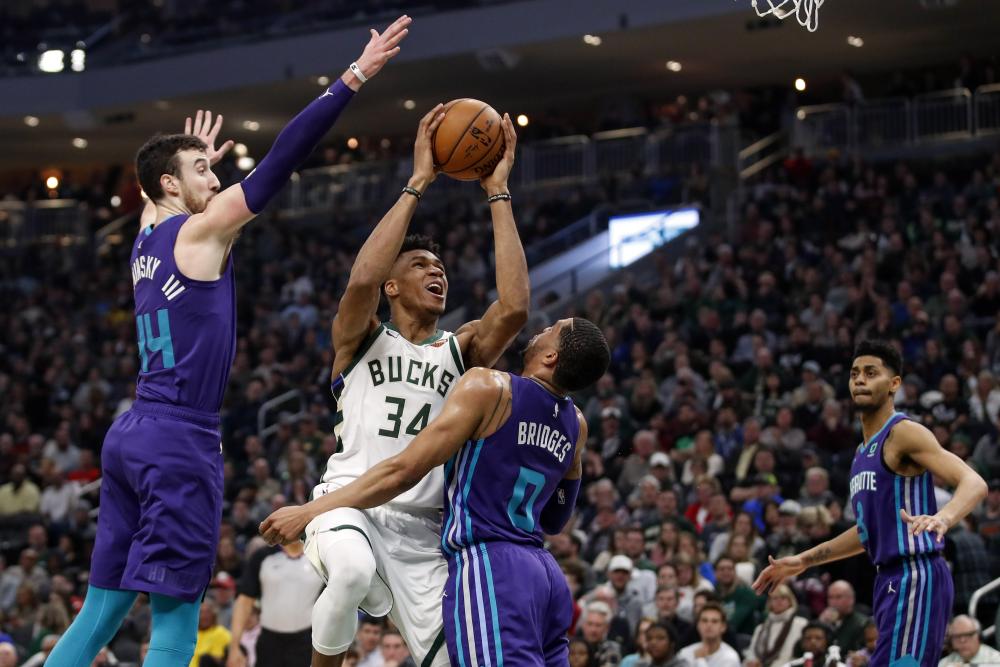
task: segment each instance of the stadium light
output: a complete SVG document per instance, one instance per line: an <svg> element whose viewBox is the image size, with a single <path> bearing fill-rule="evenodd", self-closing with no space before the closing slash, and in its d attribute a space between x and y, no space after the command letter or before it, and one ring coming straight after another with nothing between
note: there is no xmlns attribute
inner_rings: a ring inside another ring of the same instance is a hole
<svg viewBox="0 0 1000 667"><path fill-rule="evenodd" d="M324 87L328 86L330 83L330 78L326 76L320 76L316 78L316 82L319 86Z"/></svg>
<svg viewBox="0 0 1000 667"><path fill-rule="evenodd" d="M41 53L38 60L38 67L40 71L48 73L58 73L63 71L65 55L63 51L59 50L46 50Z"/></svg>
<svg viewBox="0 0 1000 667"><path fill-rule="evenodd" d="M115 195L110 198L110 203L111 207L116 208L120 206L122 202L121 197L117 195Z"/></svg>
<svg viewBox="0 0 1000 667"><path fill-rule="evenodd" d="M24 122L27 126L32 127L37 127L40 123L40 118L33 116L29 115L24 117Z"/></svg>
<svg viewBox="0 0 1000 667"><path fill-rule="evenodd" d="M796 78L794 82L794 86L797 91L802 92L806 91L807 85L805 79L801 78Z"/></svg>
<svg viewBox="0 0 1000 667"><path fill-rule="evenodd" d="M352 150L357 149L359 145L358 139L354 137L350 137L347 141L347 147Z"/></svg>
<svg viewBox="0 0 1000 667"><path fill-rule="evenodd" d="M88 142L85 138L77 137L72 140L72 144L75 148L80 149L84 149L88 147Z"/></svg>
<svg viewBox="0 0 1000 667"><path fill-rule="evenodd" d="M45 182L47 189L54 189L58 188L59 184L59 179L55 176L49 176Z"/></svg>
<svg viewBox="0 0 1000 667"><path fill-rule="evenodd" d="M81 72L85 70L86 52L80 48L76 48L70 52L70 67L73 72Z"/></svg>
<svg viewBox="0 0 1000 667"><path fill-rule="evenodd" d="M674 72L679 72L682 70L682 66L680 62L674 60L670 60L666 62L666 67L669 71Z"/></svg>
<svg viewBox="0 0 1000 667"><path fill-rule="evenodd" d="M255 164L255 160L249 156L244 156L237 159L236 164L238 168L244 171L248 171L254 168Z"/></svg>
<svg viewBox="0 0 1000 667"><path fill-rule="evenodd" d="M588 45L593 46L600 46L602 43L602 39L599 35L585 34L583 37L583 42Z"/></svg>
<svg viewBox="0 0 1000 667"><path fill-rule="evenodd" d="M403 101L403 105L404 109L409 110L413 110L416 106L415 101L411 99L407 99Z"/></svg>
<svg viewBox="0 0 1000 667"><path fill-rule="evenodd" d="M856 36L852 35L847 37L847 43L851 46L856 48L860 48L864 46L864 42L863 38Z"/></svg>
<svg viewBox="0 0 1000 667"><path fill-rule="evenodd" d="M255 132L259 130L260 126L259 122L250 120L247 120L242 123L243 128L249 131Z"/></svg>
<svg viewBox="0 0 1000 667"><path fill-rule="evenodd" d="M529 123L529 119L527 115L523 114L519 114L516 119L518 126L522 127L526 127Z"/></svg>
<svg viewBox="0 0 1000 667"><path fill-rule="evenodd" d="M236 143L233 148L234 154L238 157L243 157L247 155L248 149L246 145L242 143Z"/></svg>

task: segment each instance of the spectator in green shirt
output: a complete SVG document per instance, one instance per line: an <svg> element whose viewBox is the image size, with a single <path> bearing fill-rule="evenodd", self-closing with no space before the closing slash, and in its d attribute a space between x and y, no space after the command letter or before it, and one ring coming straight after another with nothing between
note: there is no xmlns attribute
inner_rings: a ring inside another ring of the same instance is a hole
<svg viewBox="0 0 1000 667"><path fill-rule="evenodd" d="M732 558L728 556L722 556L715 562L716 591L727 614L728 626L737 634L752 634L758 620L764 598L756 595L752 590L737 578L735 564Z"/></svg>

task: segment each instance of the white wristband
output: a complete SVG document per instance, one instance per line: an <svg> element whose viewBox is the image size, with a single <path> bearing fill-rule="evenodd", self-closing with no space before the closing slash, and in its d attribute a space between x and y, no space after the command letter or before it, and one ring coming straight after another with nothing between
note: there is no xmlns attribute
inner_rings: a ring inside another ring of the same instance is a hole
<svg viewBox="0 0 1000 667"><path fill-rule="evenodd" d="M360 68L356 62L352 62L349 67L351 71L358 79L361 83L365 83L368 79L362 72Z"/></svg>

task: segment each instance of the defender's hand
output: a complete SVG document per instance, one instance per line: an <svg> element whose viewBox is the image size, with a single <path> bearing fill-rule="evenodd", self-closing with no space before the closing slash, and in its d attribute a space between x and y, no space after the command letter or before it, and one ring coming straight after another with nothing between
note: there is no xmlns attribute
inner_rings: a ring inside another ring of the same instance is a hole
<svg viewBox="0 0 1000 667"><path fill-rule="evenodd" d="M414 144L414 158L413 175L409 184L422 192L435 178L438 172L434 162L432 146L434 134L444 118L443 105L439 103L421 118Z"/></svg>
<svg viewBox="0 0 1000 667"><path fill-rule="evenodd" d="M797 556L787 557L776 560L769 555L769 566L763 570L753 583L752 588L758 595L766 594L781 584L790 577L798 575L806 569L801 557Z"/></svg>
<svg viewBox="0 0 1000 667"><path fill-rule="evenodd" d="M374 29L370 29L371 37L363 52L356 62L363 75L368 79L376 75L389 60L400 52L399 43L408 35L408 27L412 20L409 16L403 15L385 29L381 34Z"/></svg>
<svg viewBox="0 0 1000 667"><path fill-rule="evenodd" d="M288 506L279 509L274 512L261 523L259 531L269 545L281 544L288 544L299 539L312 517L306 506Z"/></svg>
<svg viewBox="0 0 1000 667"><path fill-rule="evenodd" d="M505 113L501 120L501 126L505 143L504 154L491 174L481 179L481 185L488 194L492 195L507 191L507 181L514 163L517 137L509 115Z"/></svg>
<svg viewBox="0 0 1000 667"><path fill-rule="evenodd" d="M212 111L198 109L193 124L191 118L187 117L185 123L184 134L193 135L204 141L207 147L206 152L211 167L217 164L222 158L234 145L234 140L226 140L217 150L214 145L223 123L223 118L221 114L217 116L213 126L212 119Z"/></svg>

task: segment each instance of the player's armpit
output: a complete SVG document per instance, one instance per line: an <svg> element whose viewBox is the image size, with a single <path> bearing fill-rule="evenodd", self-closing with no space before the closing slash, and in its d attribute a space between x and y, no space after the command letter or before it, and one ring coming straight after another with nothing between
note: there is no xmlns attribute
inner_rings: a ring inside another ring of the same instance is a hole
<svg viewBox="0 0 1000 667"><path fill-rule="evenodd" d="M194 243L213 241L225 246L230 243L242 226L257 215L248 208L242 188L238 183L227 188L208 202L204 212L192 215L182 228L185 242Z"/></svg>
<svg viewBox="0 0 1000 667"><path fill-rule="evenodd" d="M490 305L482 319L470 321L459 328L455 335L462 350L466 367L479 366L487 368L492 367L514 340L527 321L528 309L508 306L497 300Z"/></svg>

